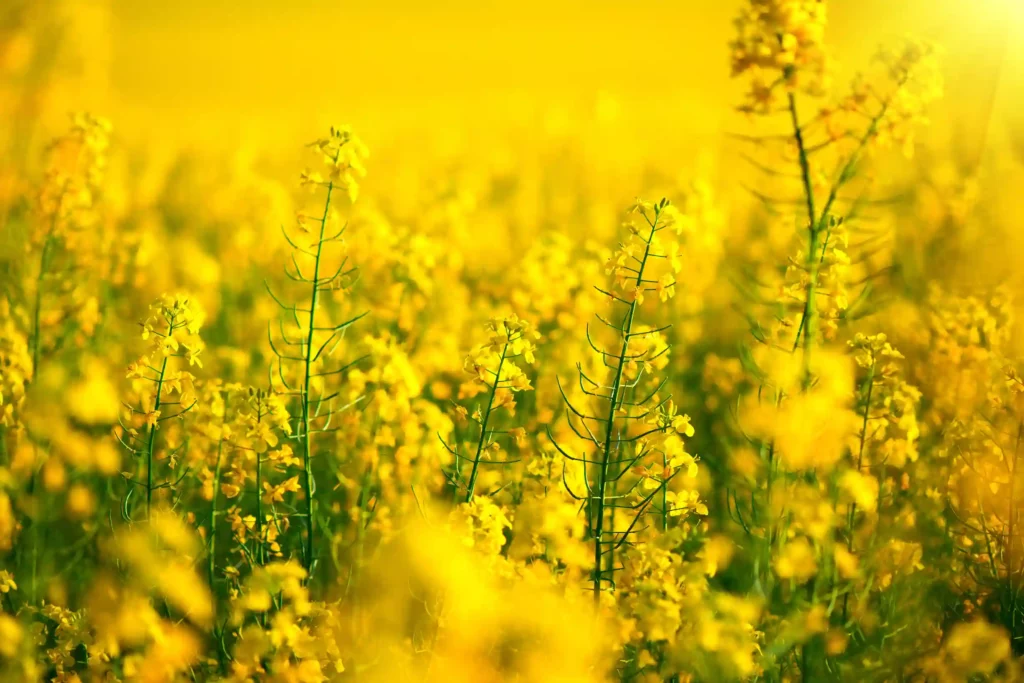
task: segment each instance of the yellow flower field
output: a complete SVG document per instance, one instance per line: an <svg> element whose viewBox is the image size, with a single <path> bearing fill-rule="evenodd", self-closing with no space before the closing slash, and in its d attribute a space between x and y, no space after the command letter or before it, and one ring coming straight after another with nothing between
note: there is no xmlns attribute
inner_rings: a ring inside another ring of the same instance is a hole
<svg viewBox="0 0 1024 683"><path fill-rule="evenodd" d="M0 458L0 681L463 681L467 682L1024 681L1024 363L1021 190L1024 185L1024 52L1013 40L1024 27L1024 7L1013 1L728 0L483 3L111 2L107 0L10 0L0 8Z"/></svg>

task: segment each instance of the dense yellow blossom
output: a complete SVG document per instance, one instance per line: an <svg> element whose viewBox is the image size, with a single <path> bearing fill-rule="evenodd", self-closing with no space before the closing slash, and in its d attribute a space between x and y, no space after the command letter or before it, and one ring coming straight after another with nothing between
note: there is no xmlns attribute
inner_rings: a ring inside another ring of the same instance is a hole
<svg viewBox="0 0 1024 683"><path fill-rule="evenodd" d="M18 0L0 15L0 434L0 680L269 683L392 682L1022 681L1024 672L1024 370L1018 197L1024 166L1015 123L966 121L960 110L1003 111L991 73L974 78L944 66L945 48L911 36L861 54L870 32L940 33L892 7L825 0L750 0L653 8L650 3L520 4L502 9L458 3L404 9L386 32L368 29L369 6L248 7L228 35L216 30L223 8L205 2L203 32L183 21L191 6ZM107 85L90 79L102 65L106 32L131 32L157 12L169 32L190 28L196 45L152 46L195 90L162 98L173 85L120 45ZM957 15L967 36L987 17L1011 35L1011 10L929 3L934 22ZM271 21L276 35L260 50L246 49L246 35ZM576 70L542 50L552 40L581 60ZM247 106L228 137L214 120ZM110 108L112 117L66 110L86 105ZM147 90L123 91L141 73ZM227 61L200 48L212 39ZM1014 84L1010 56L999 78ZM325 126L337 114L357 124ZM941 99L949 76L957 97Z"/></svg>

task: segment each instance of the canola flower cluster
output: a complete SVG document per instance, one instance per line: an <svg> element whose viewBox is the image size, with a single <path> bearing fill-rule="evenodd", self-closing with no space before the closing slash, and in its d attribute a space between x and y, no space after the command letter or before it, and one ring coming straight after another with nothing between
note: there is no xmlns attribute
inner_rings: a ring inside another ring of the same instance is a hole
<svg viewBox="0 0 1024 683"><path fill-rule="evenodd" d="M192 179L169 179L163 196L136 200L107 173L118 157L110 122L84 114L4 187L0 283L0 679L16 681L615 681L1024 680L1024 538L1017 473L1024 426L1024 363L1018 347L1012 287L955 288L917 268L966 222L981 190L970 178L956 192L920 193L907 232L875 197L878 166L907 163L928 106L942 94L935 48L915 40L883 52L848 88L832 86L824 0L747 0L736 22L731 71L748 89L737 108L752 131L737 138L757 179L748 213L728 220L718 189L698 177L623 208L613 240L600 241L583 218L539 232L506 264L473 263L470 225L502 208L486 191L427 192L412 218L362 190L369 150L349 127L334 127L306 148L315 165L299 175L300 195L266 178L244 177L205 204L178 205ZM186 269L160 253L185 255Z"/></svg>

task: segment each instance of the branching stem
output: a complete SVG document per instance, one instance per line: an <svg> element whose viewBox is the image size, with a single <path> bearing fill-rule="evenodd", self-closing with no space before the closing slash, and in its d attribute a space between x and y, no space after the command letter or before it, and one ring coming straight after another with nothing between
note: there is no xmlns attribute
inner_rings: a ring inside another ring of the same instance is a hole
<svg viewBox="0 0 1024 683"><path fill-rule="evenodd" d="M623 387L623 371L628 354L632 328L637 307L635 298L629 305L621 330L622 338L615 377L608 400L608 410L605 422L605 432L601 455L599 475L594 495L594 508L592 517L594 550L594 605L599 605L603 578L602 561L605 529L604 522L610 462L615 449L613 435L615 427L615 417ZM650 254L651 244L655 235L661 210L656 210L654 222L650 225L651 230L645 244L644 254L639 266L635 284L638 288L643 280L643 273ZM614 546L607 551L614 558ZM612 559L610 566L615 566Z"/></svg>

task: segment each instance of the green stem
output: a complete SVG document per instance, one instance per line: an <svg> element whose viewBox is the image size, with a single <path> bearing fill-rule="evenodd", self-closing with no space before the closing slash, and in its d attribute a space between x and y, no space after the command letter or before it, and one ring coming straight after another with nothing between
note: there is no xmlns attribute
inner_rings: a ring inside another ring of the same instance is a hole
<svg viewBox="0 0 1024 683"><path fill-rule="evenodd" d="M208 563L208 578L211 591L214 589L215 571L216 529L217 506L222 472L222 458L224 439L224 428L227 422L228 406L228 400L225 396L224 407L224 415L222 420L220 437L218 443L213 483L212 499L209 520Z"/></svg>
<svg viewBox="0 0 1024 683"><path fill-rule="evenodd" d="M669 515L667 489L667 481L662 482L662 531L666 533L668 529ZM663 454L663 466L666 470L668 466L668 460L667 456Z"/></svg>
<svg viewBox="0 0 1024 683"><path fill-rule="evenodd" d="M594 603L599 606L601 587L603 578L602 561L604 538L604 522L607 490L616 412L622 387L623 372L629 344L637 304L635 298L629 305L622 330L622 340L615 377L609 399L609 403L595 503L593 519L594 531ZM651 230L645 245L645 251L638 270L635 286L640 287L643 280L643 275L661 210L656 210L654 223L650 223ZM614 558L614 545L607 552Z"/></svg>
<svg viewBox="0 0 1024 683"><path fill-rule="evenodd" d="M892 99L884 101L878 113L872 117L864 134L858 141L857 145L842 167L836 180L832 185L820 216L815 213L813 189L810 180L809 159L797 113L795 97L789 94L789 109L794 130L794 136L798 147L801 175L810 223L810 231L819 233L824 231L826 235L825 245L827 246L830 234L828 219L833 206L838 199L838 192L852 179L855 168L871 139L876 135L879 124L887 112ZM797 330L793 351L797 349L808 321L806 304L805 309ZM819 265L823 262L826 251L822 248L821 258L816 259ZM810 254L817 250L816 246L810 252L808 258L814 258ZM897 87L901 87L906 81L900 80Z"/></svg>
<svg viewBox="0 0 1024 683"><path fill-rule="evenodd" d="M304 358L304 374L301 398L302 418L303 464L303 488L305 499L306 539L304 558L304 566L311 581L315 567L314 548L314 502L313 497L315 490L311 469L311 440L310 429L311 415L310 386L312 377L313 347L315 328L315 314L320 294L319 277L326 225L329 214L331 199L334 185L332 181L328 183L324 209L320 223L311 287L309 318L309 327L306 340Z"/></svg>
<svg viewBox="0 0 1024 683"><path fill-rule="evenodd" d="M465 503L471 502L473 497L483 449L487 434L487 426L492 412L494 399L500 382L501 373L508 348L507 342L502 350L493 384L491 386L487 406L482 420L480 436L478 441L466 494Z"/></svg>
<svg viewBox="0 0 1024 683"><path fill-rule="evenodd" d="M874 382L875 363L873 361L867 377L866 405L864 409L857 461L857 471L861 472L865 448ZM852 552L854 539L854 524L857 507L856 501L853 501L848 514L847 525L848 534L847 543L847 550ZM842 618L844 623L847 617L849 592L845 592L843 600Z"/></svg>
<svg viewBox="0 0 1024 683"><path fill-rule="evenodd" d="M800 343L800 332L803 340L802 375L801 387L805 392L811 384L810 362L816 330L817 316L816 303L819 262L817 255L819 244L819 228L815 206L814 193L810 172L809 158L798 114L795 95L790 92L788 98L790 116L795 140L797 144L803 189L808 217L808 248L804 263L807 273L808 281L805 293L805 302L794 348Z"/></svg>
<svg viewBox="0 0 1024 683"><path fill-rule="evenodd" d="M858 473L862 470L863 464L863 460L866 444L866 438L871 407L871 402L873 391L875 366L873 362L868 374L867 380L866 403L862 423L862 429L859 442L859 450L857 460L857 469ZM850 511L848 517L848 550L852 551L853 543L853 525L857 507L855 500L851 505Z"/></svg>
<svg viewBox="0 0 1024 683"><path fill-rule="evenodd" d="M147 464L146 499L146 516L147 522L150 518L152 503L152 494L154 489L153 478L153 457L155 445L157 428L155 423L149 426L148 433L148 440L146 452ZM165 356L162 363L156 389L156 395L153 410L154 414L160 409L161 403L162 386L165 376L167 364L167 357ZM168 334L171 334L173 330L173 325L169 322L168 329ZM159 419L158 416L154 419Z"/></svg>
<svg viewBox="0 0 1024 683"><path fill-rule="evenodd" d="M220 437L218 441L209 523L208 556L208 581L211 593L216 601L215 581L216 571L216 530L217 508L222 472L222 459L224 440L224 428L227 422L228 408L228 398L225 394L224 405L224 414L222 419ZM222 632L221 627L214 623L214 636L218 640L217 653L221 672L226 674L226 660L224 650L220 643Z"/></svg>
<svg viewBox="0 0 1024 683"><path fill-rule="evenodd" d="M801 171L801 179L804 192L809 224L809 228L813 231L816 227L816 216L814 192L810 174L809 158L797 109L796 99L794 93L789 93L788 98L790 116L795 140L797 144Z"/></svg>

